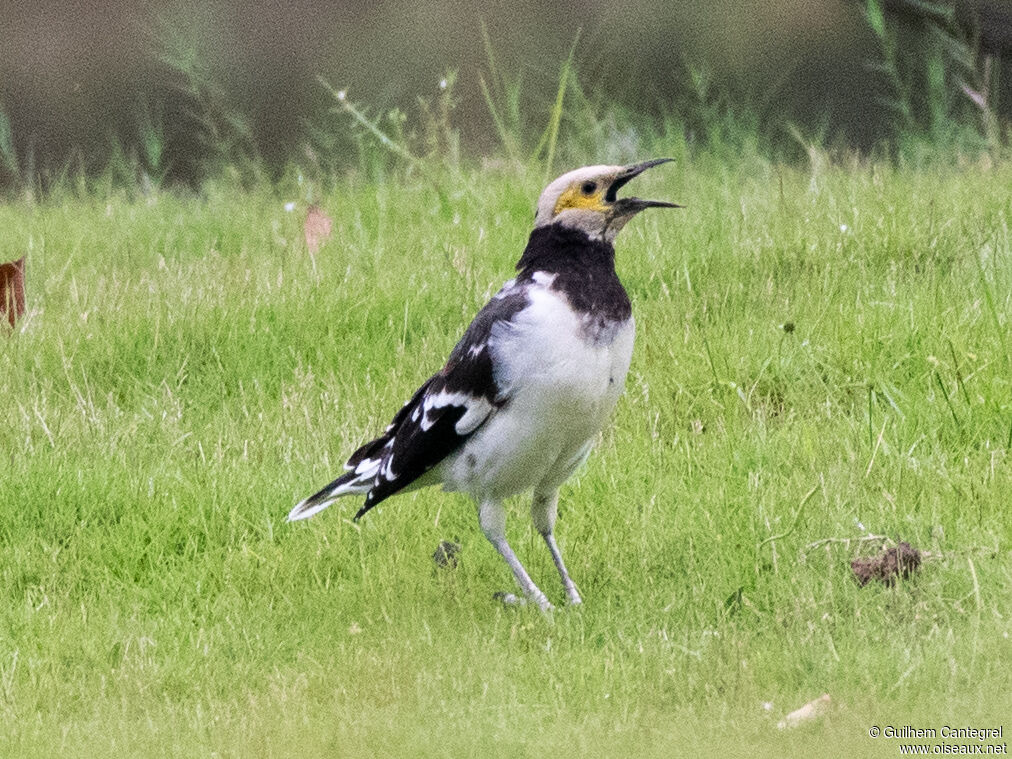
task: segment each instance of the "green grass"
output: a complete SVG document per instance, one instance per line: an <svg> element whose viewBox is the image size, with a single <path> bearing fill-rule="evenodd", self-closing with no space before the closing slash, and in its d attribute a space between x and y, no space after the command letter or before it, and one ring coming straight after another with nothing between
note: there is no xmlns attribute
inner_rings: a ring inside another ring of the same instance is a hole
<svg viewBox="0 0 1012 759"><path fill-rule="evenodd" d="M686 210L643 215L619 237L618 268L634 303L640 331L625 396L586 469L564 488L558 536L586 603L545 618L534 608L501 608L490 596L513 585L507 569L481 535L467 499L432 489L388 501L355 526L351 499L305 523L285 524L290 505L330 479L356 444L377 431L446 354L474 312L510 273L527 235L541 177L505 169L446 173L439 191L430 182L346 180L321 199L336 232L312 261L301 239L301 209L286 214L280 190L84 200L72 197L0 207L0 261L28 250L29 314L0 351L0 752L5 756L455 756L898 755L898 740L867 738L870 725L1011 727L1012 523L1012 357L1009 352L1012 281L1012 164L907 170L863 163L803 171L747 157L731 162L697 154L638 179L638 194L683 202ZM872 533L910 541L931 554L919 575L895 588L855 586L848 560L874 548L856 522ZM564 599L550 560L518 500L508 526L514 547L554 602ZM835 701L828 718L793 731L776 730L781 716L825 692ZM430 555L444 537L464 544L456 570L436 570Z"/></svg>

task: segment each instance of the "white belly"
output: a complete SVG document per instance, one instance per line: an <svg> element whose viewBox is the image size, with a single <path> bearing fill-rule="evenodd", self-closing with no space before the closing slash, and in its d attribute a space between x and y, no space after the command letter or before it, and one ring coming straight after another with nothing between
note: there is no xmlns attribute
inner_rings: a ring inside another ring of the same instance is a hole
<svg viewBox="0 0 1012 759"><path fill-rule="evenodd" d="M537 487L542 490L555 489L582 463L622 392L631 357L635 330L632 318L592 334L556 293L540 289L531 291L531 305L507 324L497 325L492 336L497 381L508 400L445 466L442 473L446 489L467 491L477 498L502 498Z"/></svg>

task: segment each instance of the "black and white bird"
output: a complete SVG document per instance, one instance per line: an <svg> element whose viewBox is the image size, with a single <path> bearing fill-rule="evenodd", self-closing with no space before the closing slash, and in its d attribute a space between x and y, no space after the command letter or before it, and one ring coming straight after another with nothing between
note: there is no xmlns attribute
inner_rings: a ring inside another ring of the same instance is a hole
<svg viewBox="0 0 1012 759"><path fill-rule="evenodd" d="M570 603L579 605L581 597L565 566L554 534L559 488L585 460L622 391L633 349L634 327L630 301L615 271L614 238L632 217L649 207L679 207L669 202L616 197L619 190L642 171L672 159L658 159L627 166L596 165L570 171L549 184L539 198L534 227L513 278L480 311L452 351L444 367L426 381L396 415L383 434L354 451L345 466L347 472L291 509L289 521L310 517L345 495L366 495L356 520L390 495L440 483L446 491L463 491L475 498L481 530L510 567L524 595L545 610L552 608L546 596L534 583L506 540L504 498L532 491L531 517L552 555Z"/></svg>

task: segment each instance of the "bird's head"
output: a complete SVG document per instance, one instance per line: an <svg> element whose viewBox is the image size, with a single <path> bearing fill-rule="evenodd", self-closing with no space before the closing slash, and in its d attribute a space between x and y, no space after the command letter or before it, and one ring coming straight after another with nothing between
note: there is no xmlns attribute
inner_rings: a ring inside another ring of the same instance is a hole
<svg viewBox="0 0 1012 759"><path fill-rule="evenodd" d="M535 220L535 228L553 224L582 231L593 239L600 239L610 242L630 219L642 210L652 207L678 208L682 206L664 201L646 200L634 197L619 198L615 195L624 185L647 169L674 159L656 159L626 166L597 165L580 168L566 173L549 184L539 198Z"/></svg>

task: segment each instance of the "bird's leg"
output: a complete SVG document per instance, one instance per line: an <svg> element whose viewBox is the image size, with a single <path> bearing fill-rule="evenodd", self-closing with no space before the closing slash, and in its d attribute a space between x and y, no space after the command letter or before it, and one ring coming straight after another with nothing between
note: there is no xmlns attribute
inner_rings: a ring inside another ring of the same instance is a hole
<svg viewBox="0 0 1012 759"><path fill-rule="evenodd" d="M517 582L525 596L535 603L544 611L549 611L552 607L544 593L535 585L505 538L505 526L506 516L502 503L498 501L487 500L480 503L478 511L480 527L487 538L500 554L513 572Z"/></svg>
<svg viewBox="0 0 1012 759"><path fill-rule="evenodd" d="M557 516L558 490L547 493L535 492L531 506L531 514L534 525L545 541L550 551L555 564L559 573L570 603L574 605L582 603L580 595L564 564L561 553L554 536L554 526Z"/></svg>

